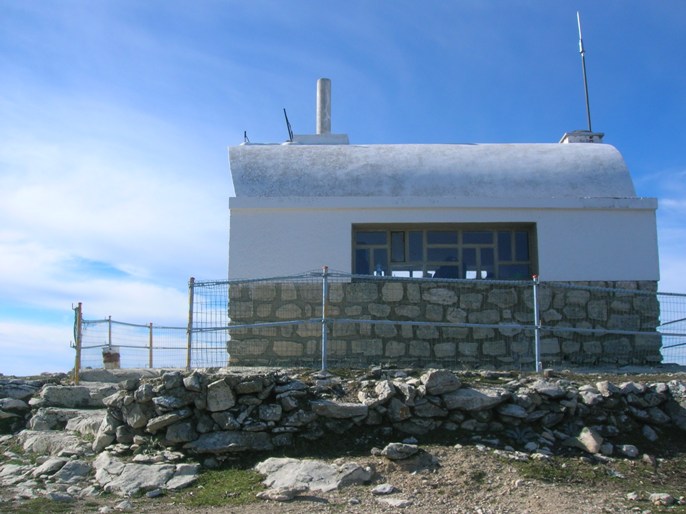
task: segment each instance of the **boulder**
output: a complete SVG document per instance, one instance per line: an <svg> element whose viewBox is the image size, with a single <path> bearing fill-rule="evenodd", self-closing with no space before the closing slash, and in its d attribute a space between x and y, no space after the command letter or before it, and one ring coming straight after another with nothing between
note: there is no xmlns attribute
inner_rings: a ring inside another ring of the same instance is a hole
<svg viewBox="0 0 686 514"><path fill-rule="evenodd" d="M490 409L504 402L510 397L510 393L503 389L495 388L478 389L464 388L442 395L443 400L447 409L451 410L478 411Z"/></svg>
<svg viewBox="0 0 686 514"><path fill-rule="evenodd" d="M306 488L305 490L326 492L334 490L347 485L360 484L368 482L372 479L373 475L372 471L350 462L339 465L332 465L318 460L301 460L289 458L270 458L258 464L255 468L260 474L265 475L264 485L270 488L284 489L299 488Z"/></svg>

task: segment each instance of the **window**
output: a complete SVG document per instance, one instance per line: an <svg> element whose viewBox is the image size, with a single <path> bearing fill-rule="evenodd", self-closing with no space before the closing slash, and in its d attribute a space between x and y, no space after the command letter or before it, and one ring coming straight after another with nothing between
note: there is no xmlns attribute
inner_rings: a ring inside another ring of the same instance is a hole
<svg viewBox="0 0 686 514"><path fill-rule="evenodd" d="M487 279L510 279L515 280L528 279L535 271L531 256L535 254L535 225L486 224L462 225L433 224L418 226L388 226L366 225L353 226L354 274L377 275L388 275L408 277Z"/></svg>

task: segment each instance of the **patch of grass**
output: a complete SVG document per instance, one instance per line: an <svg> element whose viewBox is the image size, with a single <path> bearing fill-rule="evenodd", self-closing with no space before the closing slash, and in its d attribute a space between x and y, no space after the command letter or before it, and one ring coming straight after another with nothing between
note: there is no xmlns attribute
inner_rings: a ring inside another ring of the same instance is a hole
<svg viewBox="0 0 686 514"><path fill-rule="evenodd" d="M256 494L265 488L261 485L262 475L252 470L246 470L234 468L208 471L200 475L197 486L188 492L182 493L179 499L181 503L191 507L203 507L233 505L244 505L256 502Z"/></svg>
<svg viewBox="0 0 686 514"><path fill-rule="evenodd" d="M484 483L484 482L488 475L485 471L481 470L477 470L479 471L474 471L470 473L470 480L477 483L481 484Z"/></svg>
<svg viewBox="0 0 686 514"><path fill-rule="evenodd" d="M512 463L517 469L522 477L552 483L583 483L589 485L601 485L601 482L609 478L602 466L596 466L581 460L569 459L561 459L555 458L549 461L530 460L522 462L516 461Z"/></svg>
<svg viewBox="0 0 686 514"><path fill-rule="evenodd" d="M18 514L34 514L38 513L45 514L64 514L74 512L74 505L70 502L59 502L51 500L47 498L36 498L13 504L11 512Z"/></svg>

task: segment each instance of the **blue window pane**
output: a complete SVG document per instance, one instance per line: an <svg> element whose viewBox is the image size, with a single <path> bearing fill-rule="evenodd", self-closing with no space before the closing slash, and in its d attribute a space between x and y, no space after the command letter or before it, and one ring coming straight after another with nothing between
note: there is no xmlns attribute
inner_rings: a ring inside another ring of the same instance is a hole
<svg viewBox="0 0 686 514"><path fill-rule="evenodd" d="M405 262L405 232L391 232L391 258L392 262Z"/></svg>
<svg viewBox="0 0 686 514"><path fill-rule="evenodd" d="M453 278L455 279L460 278L460 273L459 266L449 265L441 265L436 271L433 276L433 278Z"/></svg>
<svg viewBox="0 0 686 514"><path fill-rule="evenodd" d="M472 248L465 248L462 253L463 259L463 263L465 268L474 269L476 265L476 249Z"/></svg>
<svg viewBox="0 0 686 514"><path fill-rule="evenodd" d="M384 231L357 231L356 234L356 243L359 245L383 245L387 244L387 233Z"/></svg>
<svg viewBox="0 0 686 514"><path fill-rule="evenodd" d="M463 244L493 244L493 232L489 231L465 231L463 234Z"/></svg>
<svg viewBox="0 0 686 514"><path fill-rule="evenodd" d="M491 248L482 248L480 258L481 256L481 263L482 267L488 266L492 266L495 260L494 257L494 250Z"/></svg>
<svg viewBox="0 0 686 514"><path fill-rule="evenodd" d="M457 231L427 231L427 240L428 244L457 244L458 238Z"/></svg>
<svg viewBox="0 0 686 514"><path fill-rule="evenodd" d="M529 242L528 233L524 231L516 231L515 234L516 258L517 261L525 261L529 260Z"/></svg>
<svg viewBox="0 0 686 514"><path fill-rule="evenodd" d="M457 261L458 259L458 252L457 248L428 248L427 253L428 261L434 262Z"/></svg>
<svg viewBox="0 0 686 514"><path fill-rule="evenodd" d="M500 261L512 261L512 233L509 231L498 231L498 257Z"/></svg>
<svg viewBox="0 0 686 514"><path fill-rule="evenodd" d="M384 274L388 274L388 251L385 249L374 249L374 271L379 271L379 267Z"/></svg>
<svg viewBox="0 0 686 514"><path fill-rule="evenodd" d="M527 280L531 278L530 270L528 265L522 264L515 265L503 265L499 266L499 279L508 280L512 279L517 280Z"/></svg>
<svg viewBox="0 0 686 514"><path fill-rule="evenodd" d="M355 273L360 274L370 274L370 267L369 250L363 249L357 249L355 252Z"/></svg>
<svg viewBox="0 0 686 514"><path fill-rule="evenodd" d="M422 261L424 257L423 252L423 233L420 231L410 231L409 234L409 255L410 261Z"/></svg>

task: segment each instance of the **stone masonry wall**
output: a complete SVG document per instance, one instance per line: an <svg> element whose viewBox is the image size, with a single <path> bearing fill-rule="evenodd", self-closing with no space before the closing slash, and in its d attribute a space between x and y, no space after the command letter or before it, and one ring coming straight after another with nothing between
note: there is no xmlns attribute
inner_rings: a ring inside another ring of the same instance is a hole
<svg viewBox="0 0 686 514"><path fill-rule="evenodd" d="M492 368L531 369L535 366L533 292L532 284L508 284L477 281L454 282L381 280L329 282L327 309L328 366L364 366L382 363L459 368ZM544 365L600 365L653 364L661 362L661 338L655 331L660 322L656 282L590 282L570 284L541 283L538 290L541 324L541 359ZM255 282L230 284L229 316L232 325L307 320L312 322L272 327L231 329L228 349L232 365L310 365L320 363L322 331L321 321L322 281L307 282ZM589 329L646 332L640 335L589 333ZM394 324L390 321L419 322L414 325ZM344 322L340 320L366 320L370 322Z"/></svg>

